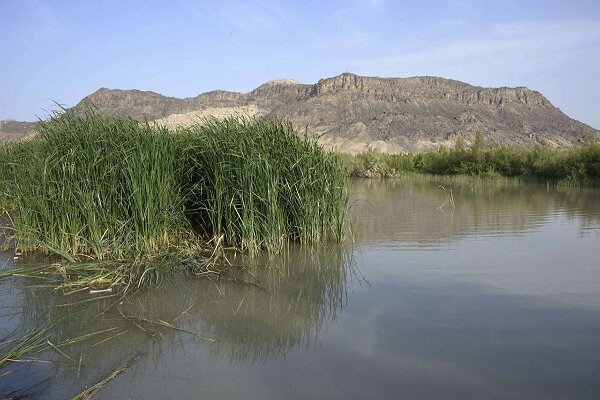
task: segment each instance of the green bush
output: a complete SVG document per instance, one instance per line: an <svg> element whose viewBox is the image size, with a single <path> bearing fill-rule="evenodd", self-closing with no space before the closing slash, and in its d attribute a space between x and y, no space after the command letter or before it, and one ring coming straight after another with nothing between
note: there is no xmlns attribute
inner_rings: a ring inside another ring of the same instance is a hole
<svg viewBox="0 0 600 400"><path fill-rule="evenodd" d="M553 149L542 145L531 147L512 145L498 145L487 148L481 136L477 136L471 148L466 148L460 140L453 149L440 148L439 150L414 154L392 155L370 152L360 154L350 159L344 157L343 165L348 176L365 177L384 177L397 176L404 173L418 172L436 175L453 175L460 174L487 177L501 176L508 177L523 177L555 182L566 181L578 184L592 184L600 179L600 143L589 142L569 149Z"/></svg>

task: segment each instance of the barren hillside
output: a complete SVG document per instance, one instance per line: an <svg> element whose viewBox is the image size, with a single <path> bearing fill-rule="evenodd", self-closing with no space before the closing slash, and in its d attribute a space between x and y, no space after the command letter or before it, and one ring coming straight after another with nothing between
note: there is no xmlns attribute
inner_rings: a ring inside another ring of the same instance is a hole
<svg viewBox="0 0 600 400"><path fill-rule="evenodd" d="M587 134L598 135L598 131L585 124L570 118L553 105L540 93L523 87L511 88L483 88L452 80L436 77L389 78L366 77L345 73L335 77L323 79L314 84L302 84L292 80L279 80L267 82L249 93L218 91L208 92L192 98L180 99L137 90L112 90L103 88L83 99L76 107L80 109L92 104L102 112L111 115L127 115L139 120L158 120L169 125L185 125L207 116L248 115L269 118L288 118L299 129L304 129L326 146L353 153L364 151L370 148L388 152L417 151L451 145L459 136L469 142L479 130L489 142L534 144L544 140L556 146L569 146L579 141Z"/></svg>

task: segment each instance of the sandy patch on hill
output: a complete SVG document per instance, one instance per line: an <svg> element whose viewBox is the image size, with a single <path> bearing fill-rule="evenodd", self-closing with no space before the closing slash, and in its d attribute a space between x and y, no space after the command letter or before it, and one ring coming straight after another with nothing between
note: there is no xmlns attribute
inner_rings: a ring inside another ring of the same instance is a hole
<svg viewBox="0 0 600 400"><path fill-rule="evenodd" d="M211 107L182 114L173 114L161 119L157 119L155 122L171 127L184 126L182 127L190 126L201 121L206 118L213 117L218 119L222 119L233 116L242 116L247 117L262 116L266 114L266 111L260 109L255 105L247 105L249 106L231 107Z"/></svg>

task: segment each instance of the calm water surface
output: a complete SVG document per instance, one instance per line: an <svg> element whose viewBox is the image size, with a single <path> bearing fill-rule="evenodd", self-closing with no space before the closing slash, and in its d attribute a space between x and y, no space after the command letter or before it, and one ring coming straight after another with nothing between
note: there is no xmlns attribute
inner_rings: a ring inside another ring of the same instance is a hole
<svg viewBox="0 0 600 400"><path fill-rule="evenodd" d="M69 307L76 300L21 280L0 283L0 336L16 330L25 331L60 320L50 339L53 343L110 328L90 340L62 348L72 361L53 351L35 356L56 363L48 364L36 362L11 364L0 372L13 371L0 378L0 396L21 395L32 398L68 398L126 363L130 367L96 394L98 399L378 399L387 398L426 399L599 399L600 391L600 190L559 190L539 185L487 184L419 178L402 181L356 181L351 216L354 245L308 249L291 248L288 254L271 262L276 267L252 269L251 273L265 288L186 278L144 291L120 302L114 297ZM202 333L216 342L142 322L138 318L167 321L187 331ZM11 268L12 254L0 255L1 268ZM455 207L448 202L451 189Z"/></svg>

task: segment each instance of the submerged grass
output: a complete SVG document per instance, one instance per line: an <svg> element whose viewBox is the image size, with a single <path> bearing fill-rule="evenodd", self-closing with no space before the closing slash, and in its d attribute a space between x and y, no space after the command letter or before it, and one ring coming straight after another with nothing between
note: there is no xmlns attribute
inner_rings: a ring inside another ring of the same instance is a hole
<svg viewBox="0 0 600 400"><path fill-rule="evenodd" d="M120 375L132 368L135 363L141 356L137 356L133 357L121 366L105 375L101 380L92 386L88 387L78 394L72 397L71 400L88 400L93 399L95 394L104 388L108 383L116 378Z"/></svg>
<svg viewBox="0 0 600 400"><path fill-rule="evenodd" d="M172 260L180 260L196 269L209 264L207 255L216 255L211 247L232 246L250 254L266 251L276 253L292 240L309 244L342 239L348 196L339 159L306 137L299 137L288 123L239 118L222 120L208 119L195 126L171 131L164 127L122 118L105 117L92 111L77 114L65 110L38 124L39 136L0 147L0 211L8 217L4 236L8 244L23 252L38 252L57 255L61 262L51 273L67 275L69 270L75 271L76 283L70 290L159 281L166 264L175 265Z"/></svg>
<svg viewBox="0 0 600 400"><path fill-rule="evenodd" d="M15 337L6 339L0 342L0 368L4 367L7 363L13 362L31 354L48 345L45 342L52 327L53 326L49 325L32 331L25 335Z"/></svg>

